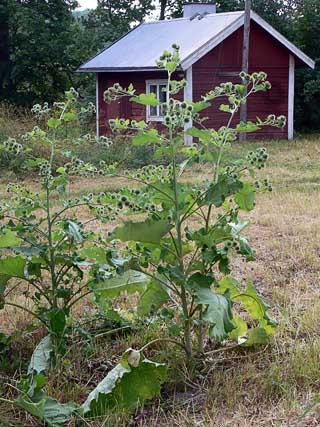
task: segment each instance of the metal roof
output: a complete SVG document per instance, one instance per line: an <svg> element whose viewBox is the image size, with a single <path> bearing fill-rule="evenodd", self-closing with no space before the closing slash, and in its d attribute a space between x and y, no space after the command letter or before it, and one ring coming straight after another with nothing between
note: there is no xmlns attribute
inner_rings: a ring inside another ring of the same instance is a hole
<svg viewBox="0 0 320 427"><path fill-rule="evenodd" d="M236 12L208 14L203 16L192 18L182 18L169 20L145 22L139 25L117 41L106 48L80 67L78 71L82 72L121 71L134 71L153 70L157 69L156 62L163 51L170 48L173 43L178 43L180 47L181 66L184 70L188 68L195 62L243 25L244 21L244 11ZM252 12L250 17L310 67L314 67L314 62L296 47L281 35L256 14Z"/></svg>

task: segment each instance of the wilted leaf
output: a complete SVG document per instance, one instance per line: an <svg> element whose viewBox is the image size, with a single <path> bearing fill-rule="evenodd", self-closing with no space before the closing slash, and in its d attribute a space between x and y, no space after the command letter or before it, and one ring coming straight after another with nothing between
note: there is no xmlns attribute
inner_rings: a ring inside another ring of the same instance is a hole
<svg viewBox="0 0 320 427"><path fill-rule="evenodd" d="M225 294L227 291L230 296L231 299L235 296L239 295L240 291L239 288L239 284L237 280L230 276L226 276L218 282L218 286L217 289L218 289L220 293Z"/></svg>
<svg viewBox="0 0 320 427"><path fill-rule="evenodd" d="M261 320L265 318L267 311L269 307L258 294L252 282L249 282L248 286L244 292L233 298L235 301L240 302L252 318L256 320Z"/></svg>
<svg viewBox="0 0 320 427"><path fill-rule="evenodd" d="M68 232L70 236L72 236L75 241L81 243L84 239L79 226L78 224L72 221L68 220L67 222Z"/></svg>
<svg viewBox="0 0 320 427"><path fill-rule="evenodd" d="M166 369L165 365L155 363L146 359L142 361L135 367L128 363L128 354L127 358L122 358L121 362L113 369L108 374L89 395L88 398L82 406L85 417L94 417L106 415L118 411L127 410L132 411L139 405L143 405L144 402L151 399L160 393L160 386L166 376Z"/></svg>
<svg viewBox="0 0 320 427"><path fill-rule="evenodd" d="M65 426L66 422L70 421L72 415L78 408L76 404L72 402L64 404L59 403L58 401L52 398L47 396L43 393L42 397L35 402L25 397L20 396L15 402L18 406L46 423L49 427L61 427Z"/></svg>
<svg viewBox="0 0 320 427"><path fill-rule="evenodd" d="M193 105L193 111L196 113L198 113L203 110L206 109L212 105L208 102L202 101L197 101L199 102L195 102L191 105Z"/></svg>
<svg viewBox="0 0 320 427"><path fill-rule="evenodd" d="M128 241L133 241L158 244L161 238L167 234L172 228L172 225L163 220L155 221L148 219L143 222L127 222L123 225L115 229L112 235L113 238L118 239L125 242Z"/></svg>
<svg viewBox="0 0 320 427"><path fill-rule="evenodd" d="M51 339L49 335L44 337L37 346L32 355L28 369L28 374L31 375L35 373L39 374L46 371L49 368L52 349Z"/></svg>
<svg viewBox="0 0 320 427"><path fill-rule="evenodd" d="M72 414L76 411L80 409L75 403L71 402L64 404L59 403L58 401L46 395L43 389L47 381L46 377L41 374L36 375L30 375L27 380L22 380L20 384L21 389L21 395L13 402L18 406L28 412L32 415L38 418L47 425L51 427L64 427L71 419Z"/></svg>

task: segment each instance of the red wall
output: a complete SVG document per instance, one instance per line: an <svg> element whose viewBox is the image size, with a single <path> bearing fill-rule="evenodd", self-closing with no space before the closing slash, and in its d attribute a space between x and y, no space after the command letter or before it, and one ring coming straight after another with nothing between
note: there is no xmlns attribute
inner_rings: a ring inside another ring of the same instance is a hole
<svg viewBox="0 0 320 427"><path fill-rule="evenodd" d="M248 120L254 120L257 116L263 118L270 114L283 115L287 117L288 109L288 85L289 63L289 52L256 24L252 23L250 42L250 73L257 71L265 71L273 87L270 91L257 93L250 97L248 105ZM240 29L193 65L193 101L201 100L201 96L223 82L229 81L240 82L238 77L230 77L229 73L241 73L241 64L243 29ZM110 104L106 104L103 99L103 94L106 89L117 82L126 87L132 82L138 94L146 92L146 80L167 78L165 72L153 72L99 73L99 124L100 136L108 132L108 120L116 117L146 120L145 107L131 102L126 98ZM225 101L221 100L205 111L204 115L210 119L204 123L209 127L218 128L226 124L229 115L219 111L218 106ZM268 138L287 138L287 128L279 129L268 127L255 134L249 134L253 137Z"/></svg>
<svg viewBox="0 0 320 427"><path fill-rule="evenodd" d="M248 120L255 120L256 116L263 118L270 114L283 115L287 117L288 109L288 90L289 52L263 30L253 23L251 28L249 61L251 73L255 71L265 71L272 86L271 90L251 95L248 102ZM223 82L230 81L234 83L239 83L240 79L236 77L230 77L230 73L240 73L242 57L243 29L239 29L216 48L210 52L193 65L193 97L195 101L200 100L201 96ZM204 123L209 127L218 128L226 124L229 117L227 113L219 112L219 105L225 102L221 99L211 107L203 112L205 116L210 118ZM283 129L269 127L263 129L256 134L251 134L252 137L268 138L287 138L287 128ZM235 117L235 122L239 121L239 117Z"/></svg>
<svg viewBox="0 0 320 427"><path fill-rule="evenodd" d="M167 73L162 71L148 72L103 73L99 73L99 134L102 135L109 131L108 121L109 119L120 118L129 118L137 120L146 120L146 110L145 106L130 102L127 97L107 105L103 98L104 91L115 83L119 83L123 87L127 88L131 82L135 89L137 94L144 93L146 92L146 80L159 79L167 79ZM177 99L183 98L183 92L177 96ZM179 78L179 74L173 77L178 80ZM155 127L158 122L154 122Z"/></svg>

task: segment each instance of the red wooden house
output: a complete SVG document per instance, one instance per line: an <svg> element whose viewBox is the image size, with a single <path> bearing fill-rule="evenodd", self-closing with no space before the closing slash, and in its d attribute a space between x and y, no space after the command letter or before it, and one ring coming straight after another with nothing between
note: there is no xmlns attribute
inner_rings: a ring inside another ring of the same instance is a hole
<svg viewBox="0 0 320 427"><path fill-rule="evenodd" d="M181 71L177 76L188 81L183 95L186 100L198 101L207 92L222 82L229 81L237 82L241 71L244 21L244 12L217 13L213 4L190 3L184 6L184 18L163 21L144 22L80 67L78 72L96 72L97 110L97 134L102 135L108 131L108 119L119 117L158 122L163 121L159 108L147 108L129 102L124 98L120 102L107 105L103 100L103 92L117 81L126 88L131 82L139 93L154 92L160 97L165 95L161 90L167 75L157 68L156 61L165 49L169 49L174 42L180 45L181 63ZM250 98L248 105L248 120L253 120L258 116L262 118L270 114L284 115L288 118L286 129L264 128L254 137L292 139L294 131L294 90L295 68L308 66L314 69L315 64L312 60L265 21L255 13L251 11L251 22L249 64L249 72L265 71L273 87L270 91L257 93ZM206 126L217 128L226 124L227 115L217 109L217 104L204 111L207 118Z"/></svg>

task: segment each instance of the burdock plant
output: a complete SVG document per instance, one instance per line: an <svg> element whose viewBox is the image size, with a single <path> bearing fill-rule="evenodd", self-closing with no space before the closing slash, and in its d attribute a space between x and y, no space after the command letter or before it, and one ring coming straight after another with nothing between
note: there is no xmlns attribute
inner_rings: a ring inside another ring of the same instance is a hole
<svg viewBox="0 0 320 427"><path fill-rule="evenodd" d="M168 167L149 166L128 174L129 178L141 184L141 189L135 201L148 213L139 222L127 221L115 228L109 239L127 243L124 252L123 276L119 275L116 285L111 281L97 281L94 286L97 297L112 297L124 291L130 292L141 291L138 314L146 316L159 313L168 317L169 330L175 337L163 338L183 347L188 360L205 351L205 344L208 336L217 343L236 341L237 345L248 346L265 343L273 332L275 324L268 315L268 307L250 281L243 287L231 274L231 258L238 256L248 261L254 260L254 253L243 233L250 221L241 218L241 212L254 210L257 191L271 191L269 180L260 181L254 178L255 170L264 168L269 155L264 148L249 153L245 158L229 163L224 160L225 153L237 139L241 132L256 132L264 126L284 127L286 117L270 115L266 119L234 125L235 118L240 108L252 94L270 89L266 73L240 74L241 84L224 83L204 95L199 102L179 101L176 96L187 84L185 80L175 80L174 76L179 66L179 47L173 44L171 52L165 51L158 62L159 68L167 71L166 100L162 105L154 94L136 94L132 84L126 89L116 84L104 93L105 102L112 102L126 96L130 96L130 101L148 106L159 106L164 115L161 132L144 121L118 119L110 121L111 130L116 134L126 133L131 135L133 145L153 144L157 146L156 155L165 154L170 160ZM201 183L188 183L182 178L187 166L195 160L208 162L209 180ZM218 108L229 116L225 125L217 130L205 128L206 121L201 113L220 100L224 101ZM136 274L136 281L128 281L128 272ZM193 137L193 143L186 146L186 137ZM184 162L178 162L184 156Z"/></svg>

